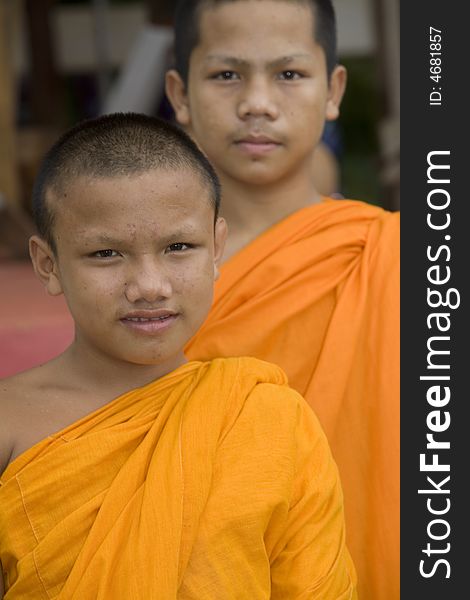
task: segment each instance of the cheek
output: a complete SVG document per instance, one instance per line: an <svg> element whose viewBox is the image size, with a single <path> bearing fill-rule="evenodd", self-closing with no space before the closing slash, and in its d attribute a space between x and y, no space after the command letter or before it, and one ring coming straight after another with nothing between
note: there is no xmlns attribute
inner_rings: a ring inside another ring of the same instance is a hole
<svg viewBox="0 0 470 600"><path fill-rule="evenodd" d="M104 273L93 277L79 277L74 281L72 285L67 286L66 295L73 299L73 304L75 308L85 313L88 310L92 311L87 316L92 320L95 314L108 312L112 307L112 300L117 298L119 292L118 288L119 284L115 278Z"/></svg>
<svg viewBox="0 0 470 600"><path fill-rule="evenodd" d="M311 146L313 136L315 138L320 136L323 129L326 113L326 105L320 105L311 101L311 99L305 99L305 102L296 110L291 111L290 121L292 128L298 132L298 140L304 140L305 143Z"/></svg>
<svg viewBox="0 0 470 600"><path fill-rule="evenodd" d="M181 271L174 282L174 289L182 298L182 299L189 307L198 308L195 302L199 303L208 298L212 299L214 281L213 280L213 263L207 260L191 267L189 266Z"/></svg>
<svg viewBox="0 0 470 600"><path fill-rule="evenodd" d="M217 101L214 101L214 95L206 93L195 99L193 114L193 124L198 127L203 135L200 136L201 140L217 138L216 134L215 137L212 132L222 130L227 127L227 122L230 117L230 113L227 108L227 103L223 97L217 96Z"/></svg>

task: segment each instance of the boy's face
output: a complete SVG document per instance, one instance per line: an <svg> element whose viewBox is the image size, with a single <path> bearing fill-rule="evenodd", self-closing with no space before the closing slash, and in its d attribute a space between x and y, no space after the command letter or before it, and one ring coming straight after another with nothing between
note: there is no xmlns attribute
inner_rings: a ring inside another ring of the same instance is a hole
<svg viewBox="0 0 470 600"><path fill-rule="evenodd" d="M303 169L310 174L312 153L321 136L325 119L336 119L345 83L345 68L337 67L328 84L324 51L314 40L313 14L311 8L300 3L268 0L241 0L203 9L200 20L200 41L191 54L187 88L174 70L167 74L167 91L174 107L178 121L188 129L216 167L222 177L253 184L271 184Z"/></svg>
<svg viewBox="0 0 470 600"><path fill-rule="evenodd" d="M104 178L77 178L67 185L63 199L47 193L55 216L54 234L57 245L57 256L51 253L44 241L34 238L31 244L33 261L52 295L64 293L75 323L77 343L102 356L129 363L162 365L167 372L182 363L184 345L197 330L210 310L217 262L223 249L225 223L219 219L214 232L214 209L211 204L209 191L199 175L187 170L174 171L156 170L126 177Z"/></svg>

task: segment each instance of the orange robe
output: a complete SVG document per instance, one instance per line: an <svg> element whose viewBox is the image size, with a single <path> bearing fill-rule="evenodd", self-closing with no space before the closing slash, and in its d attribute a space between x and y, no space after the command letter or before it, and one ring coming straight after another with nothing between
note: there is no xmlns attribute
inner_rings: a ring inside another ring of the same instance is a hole
<svg viewBox="0 0 470 600"><path fill-rule="evenodd" d="M325 199L321 203L298 211L267 231L224 264L217 284L213 307L206 322L187 347L187 356L204 361L215 356L251 355L280 365L287 375L291 386L300 392L315 411L326 434L339 470L345 497L347 540L358 574L358 594L361 600L399 600L399 215L361 202Z"/></svg>
<svg viewBox="0 0 470 600"><path fill-rule="evenodd" d="M145 387L126 393L97 411L35 445L10 463L0 480L0 557L6 577L6 600L176 600L341 599L355 598L353 569L345 544L342 495L336 468L325 437L311 410L297 393L286 386L286 377L276 366L248 359L218 359L208 363L191 362Z"/></svg>

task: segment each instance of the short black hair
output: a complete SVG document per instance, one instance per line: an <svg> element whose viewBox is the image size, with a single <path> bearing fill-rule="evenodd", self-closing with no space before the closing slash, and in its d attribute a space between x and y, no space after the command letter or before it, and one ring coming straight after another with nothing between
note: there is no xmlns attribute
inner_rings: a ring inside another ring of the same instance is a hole
<svg viewBox="0 0 470 600"><path fill-rule="evenodd" d="M82 121L63 134L47 153L41 165L33 188L32 201L33 217L39 233L49 244L55 254L57 250L53 232L55 212L46 200L47 190L62 191L72 179L82 176L102 178L129 175L137 175L155 169L190 169L197 173L208 188L216 219L218 215L221 193L219 180L211 164L190 137L177 126L155 117L134 113L116 113Z"/></svg>
<svg viewBox="0 0 470 600"><path fill-rule="evenodd" d="M188 78L190 57L192 52L199 42L199 25L201 14L204 9L212 8L220 4L242 0L179 0L176 5L174 17L174 27L175 35L174 48L175 68L186 85ZM315 40L322 48L325 54L328 80L337 64L337 32L335 11L331 0L280 0L286 2L293 2L306 5L310 7L315 18L315 31L313 32Z"/></svg>

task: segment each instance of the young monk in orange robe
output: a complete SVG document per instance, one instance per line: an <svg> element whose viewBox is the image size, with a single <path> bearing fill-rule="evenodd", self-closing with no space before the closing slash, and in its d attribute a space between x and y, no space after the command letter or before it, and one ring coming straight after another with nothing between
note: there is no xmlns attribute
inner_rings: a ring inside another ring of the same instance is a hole
<svg viewBox="0 0 470 600"><path fill-rule="evenodd" d="M229 235L214 304L206 322L187 347L188 357L204 360L217 356L250 355L279 364L287 373L290 384L302 394L317 413L338 464L345 494L347 540L357 569L359 596L366 600L399 600L399 216L361 202L333 200L319 196L312 182L312 159L326 120L336 120L345 85L345 70L336 61L334 10L329 0L292 1L278 0L181 1L175 17L175 46L176 68L167 74L167 92L178 120L197 141L215 167L222 182L223 195L222 212L229 225Z"/></svg>
<svg viewBox="0 0 470 600"><path fill-rule="evenodd" d="M48 155L38 177L33 199L39 234L30 240L34 268L51 295L64 293L75 323L75 341L60 357L44 365L2 381L0 396L0 558L2 569L0 596L6 599L125 600L313 598L319 600L356 598L354 570L346 549L341 487L325 436L312 412L298 393L287 386L287 379L279 367L251 358L223 358L205 362L186 362L182 349L207 315L225 235L225 222L216 216L220 193L217 178L207 160L185 134L156 119L135 115L113 115L81 124L63 136Z"/></svg>

